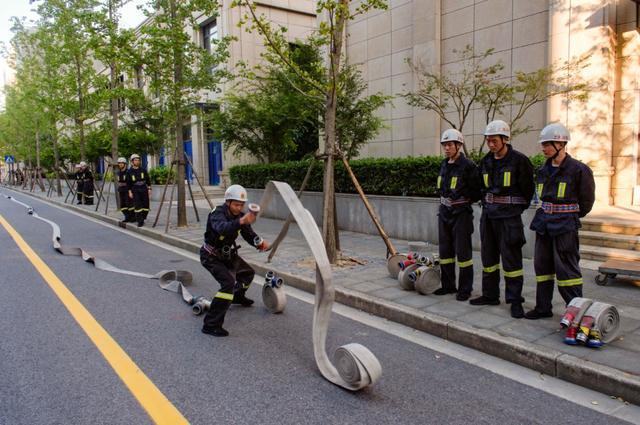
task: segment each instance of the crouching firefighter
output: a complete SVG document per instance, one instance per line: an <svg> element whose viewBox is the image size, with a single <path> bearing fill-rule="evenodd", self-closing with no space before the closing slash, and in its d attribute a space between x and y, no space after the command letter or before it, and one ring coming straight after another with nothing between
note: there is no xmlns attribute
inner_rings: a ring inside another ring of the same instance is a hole
<svg viewBox="0 0 640 425"><path fill-rule="evenodd" d="M120 210L124 216L124 222L131 222L135 221L133 203L128 194L127 173L127 162L124 157L120 157L117 161L116 178L117 176L117 187Z"/></svg>
<svg viewBox="0 0 640 425"><path fill-rule="evenodd" d="M473 268L471 236L473 232L473 211L471 205L480 199L480 181L478 167L461 152L464 142L463 136L457 129L449 129L444 132L440 142L446 158L442 162L437 182L437 188L440 195L440 204L438 218L438 228L441 282L442 287L435 291L434 295L443 295L457 292L456 298L459 302L468 300L472 291L473 281ZM455 266L457 261L459 269L459 277L457 290L455 279Z"/></svg>
<svg viewBox="0 0 640 425"><path fill-rule="evenodd" d="M256 221L256 214L250 212L242 213L247 197L247 191L240 185L231 185L225 192L224 198L225 203L215 208L209 213L205 235L205 241L200 251L200 262L212 275L220 285L220 289L213 298L210 309L205 316L202 332L219 337L229 336L229 332L222 327L227 310L232 303L248 307L252 305L253 301L245 296L246 292L254 278L255 272L237 253L239 247L235 241L240 234L249 244L262 251L269 249L269 243L258 236L250 225Z"/></svg>
<svg viewBox="0 0 640 425"><path fill-rule="evenodd" d="M552 316L552 301L554 289L555 280L560 294L567 305L574 297L582 297L582 277L579 265L579 249L578 230L581 226L579 218L586 216L592 209L595 199L595 183L591 168L568 155L565 149L571 137L568 131L562 124L554 123L546 126L541 132L539 141L543 154L547 159L537 172L536 181L536 189L540 203L530 227L536 234L534 261L537 285L535 308L525 314L525 318L533 320Z"/></svg>

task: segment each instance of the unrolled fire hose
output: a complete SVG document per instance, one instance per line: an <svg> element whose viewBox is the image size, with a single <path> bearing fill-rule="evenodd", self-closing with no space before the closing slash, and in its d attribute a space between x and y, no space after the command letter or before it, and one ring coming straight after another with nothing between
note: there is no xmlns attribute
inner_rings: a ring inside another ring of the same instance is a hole
<svg viewBox="0 0 640 425"><path fill-rule="evenodd" d="M618 310L615 306L601 302L594 301L590 299L578 297L571 300L561 320L561 325L567 329L567 333L565 337L564 342L571 345L582 343L593 348L597 348L614 340L618 335L620 328L620 318Z"/></svg>
<svg viewBox="0 0 640 425"><path fill-rule="evenodd" d="M335 292L332 282L332 270L320 232L310 212L305 209L293 190L287 183L274 181L270 181L266 186L263 197L260 203L263 210L269 205L276 191L281 197L300 229L312 252L316 262L316 275L315 298L312 337L316 363L322 375L331 382L339 386L352 391L356 391L375 384L381 376L382 370L380 363L373 353L362 345L354 343L344 345L338 348L334 354L335 366L330 360L326 352L326 339L331 312L335 296Z"/></svg>
<svg viewBox="0 0 640 425"><path fill-rule="evenodd" d="M182 270L164 270L154 274L149 274L133 271L121 269L103 260L98 258L79 247L71 247L61 244L61 230L57 223L40 216L36 213L32 207L10 196L2 194L4 197L26 208L29 215L50 225L52 229L52 240L53 248L63 255L72 256L79 256L86 262L93 264L97 269L107 271L139 277L158 280L159 287L167 291L178 293L185 302L191 306L194 314L200 314L209 307L211 301L204 297L194 297L187 288L191 283L193 279L190 271Z"/></svg>

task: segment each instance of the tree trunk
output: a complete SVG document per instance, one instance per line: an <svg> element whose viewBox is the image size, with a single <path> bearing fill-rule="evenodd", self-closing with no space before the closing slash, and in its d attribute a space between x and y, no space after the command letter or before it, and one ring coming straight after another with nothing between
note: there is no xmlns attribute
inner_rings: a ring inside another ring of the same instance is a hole
<svg viewBox="0 0 640 425"><path fill-rule="evenodd" d="M39 173L40 167L40 148L39 131L36 131L35 139L36 145L36 167Z"/></svg>
<svg viewBox="0 0 640 425"><path fill-rule="evenodd" d="M117 86L117 66L115 60L112 60L110 66L110 84L112 92L112 96L110 102L111 122L112 120L111 131L111 164L107 165L105 172L106 174L112 166L114 171L117 163L118 153L118 128L119 116L118 99L113 97L113 91ZM109 19L115 23L114 8L113 0L109 0ZM115 196L116 200L117 208L120 209L120 201L119 196Z"/></svg>
<svg viewBox="0 0 640 425"><path fill-rule="evenodd" d="M346 13L338 13L332 32L332 39L329 48L329 66L328 70L330 86L326 96L324 120L325 146L325 156L323 186L323 237L329 261L335 265L337 258L337 254L335 199L335 161L336 131L337 97L337 84L343 41ZM349 9L349 0L340 0L341 7Z"/></svg>
<svg viewBox="0 0 640 425"><path fill-rule="evenodd" d="M62 195L62 191L60 179L60 163L57 136L56 123L54 119L51 124L52 126L52 142L54 157L54 164L56 179L56 188L57 194L60 198Z"/></svg>
<svg viewBox="0 0 640 425"><path fill-rule="evenodd" d="M181 107L182 103L180 87L183 76L183 51L175 45L174 50L174 93L173 106L175 109L175 128L176 144L177 174L178 202L177 209L178 220L177 227L183 227L187 226L186 208L185 180L185 165L183 139L182 128L183 127ZM176 7L175 0L170 1L170 10L172 22L176 24ZM183 24L179 22L179 27ZM182 30L178 28L175 30Z"/></svg>
<svg viewBox="0 0 640 425"><path fill-rule="evenodd" d="M75 59L76 71L76 76L78 103L78 112L76 116L75 122L78 127L79 135L79 139L80 155L81 161L86 161L85 139L84 132L84 99L82 89L82 80L81 71L80 58L76 57Z"/></svg>

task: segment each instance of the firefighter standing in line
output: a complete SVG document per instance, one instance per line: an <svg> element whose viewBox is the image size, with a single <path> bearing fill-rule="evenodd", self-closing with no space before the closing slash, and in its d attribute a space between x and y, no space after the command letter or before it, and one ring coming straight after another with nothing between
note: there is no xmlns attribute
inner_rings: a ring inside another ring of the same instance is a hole
<svg viewBox="0 0 640 425"><path fill-rule="evenodd" d="M209 310L205 316L202 332L208 334L219 337L224 337L230 334L222 327L227 310L232 303L248 307L252 305L253 301L245 296L246 292L254 278L255 272L237 253L239 247L235 241L240 234L249 244L262 251L269 249L269 243L258 236L253 230L251 225L256 219L256 215L251 212L245 213L241 212L247 199L247 192L241 185L231 185L225 192L224 198L225 203L214 208L208 216L204 243L200 251L200 262L212 275L220 285L220 289L214 296Z"/></svg>
<svg viewBox="0 0 640 425"><path fill-rule="evenodd" d="M86 162L82 161L80 163L81 171L82 187L82 191L83 203L86 205L93 205L94 195L94 179L92 174L88 167Z"/></svg>
<svg viewBox="0 0 640 425"><path fill-rule="evenodd" d="M127 173L127 183L129 198L133 200L133 210L138 227L142 227L149 211L149 197L151 190L151 184L149 175L146 169L140 166L140 156L137 154L132 154L130 158L131 166Z"/></svg>
<svg viewBox="0 0 640 425"><path fill-rule="evenodd" d="M440 142L446 157L442 162L437 182L437 186L441 203L438 216L440 269L441 273L441 287L434 292L435 295L443 295L457 292L456 298L459 302L468 300L472 291L473 281L473 268L471 236L473 232L473 211L471 205L480 199L480 182L478 169L474 163L465 157L461 149L464 143L463 135L457 129L449 129L444 132ZM456 261L459 268L458 288L456 290L455 275L455 265Z"/></svg>
<svg viewBox="0 0 640 425"><path fill-rule="evenodd" d="M488 124L484 133L486 142L490 152L481 159L480 170L483 186L482 213L480 222L481 254L483 264L482 287L482 296L469 301L473 305L500 305L500 259L505 279L505 302L511 305L511 316L515 318L524 318L522 290L524 276L522 258L522 247L526 242L521 214L529 207L534 191L533 166L527 157L514 149L509 143L510 129L507 123L501 120L495 120Z"/></svg>
<svg viewBox="0 0 640 425"><path fill-rule="evenodd" d="M117 159L117 167L116 171L117 185L120 209L124 216L123 222L131 222L135 221L135 217L131 199L129 197L129 190L127 182L127 176L128 172L127 167L127 161L123 156Z"/></svg>
<svg viewBox="0 0 640 425"><path fill-rule="evenodd" d="M568 155L565 148L570 139L570 134L562 124L554 123L546 126L541 132L539 141L546 161L537 172L536 187L541 204L532 221L530 228L536 232L534 263L537 284L536 297L536 307L525 314L525 318L534 320L541 318L552 317L552 301L554 289L554 280L557 280L558 290L567 305L574 297L582 297L582 277L579 265L579 247L578 230L581 226L579 218L586 216L592 209L595 199L595 184L592 172L588 166Z"/></svg>
<svg viewBox="0 0 640 425"><path fill-rule="evenodd" d="M83 199L84 195L83 190L83 175L81 170L81 166L80 164L76 164L75 169L74 178L76 182L76 186L77 204L79 205L83 203Z"/></svg>

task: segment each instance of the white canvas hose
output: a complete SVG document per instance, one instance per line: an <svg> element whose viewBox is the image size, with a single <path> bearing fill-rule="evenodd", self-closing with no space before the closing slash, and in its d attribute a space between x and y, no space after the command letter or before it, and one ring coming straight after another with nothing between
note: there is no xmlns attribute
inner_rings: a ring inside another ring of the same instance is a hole
<svg viewBox="0 0 640 425"><path fill-rule="evenodd" d="M290 186L285 182L270 181L266 186L263 197L260 203L262 211L265 211L272 199L275 192L278 192L300 229L312 252L316 262L316 276L315 299L312 336L316 363L322 375L331 382L339 386L352 391L356 391L375 384L381 377L382 369L378 359L364 346L354 343L343 345L334 354L335 366L330 360L326 352L326 339L332 306L335 297L335 293L332 283L332 270L320 232L311 214L302 204Z"/></svg>
<svg viewBox="0 0 640 425"><path fill-rule="evenodd" d="M3 197L23 206L27 209L27 213L33 217L50 225L52 229L52 244L54 249L63 255L70 256L79 256L86 262L94 265L96 269L150 279L158 280L158 283L161 288L168 291L178 293L187 304L193 305L197 299L203 297L194 297L187 288L192 282L193 278L191 272L184 270L164 270L154 274L149 274L132 271L119 268L103 260L98 258L79 247L74 247L66 246L61 244L61 231L59 225L52 221L38 215L32 207L10 196L3 194Z"/></svg>

